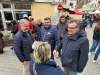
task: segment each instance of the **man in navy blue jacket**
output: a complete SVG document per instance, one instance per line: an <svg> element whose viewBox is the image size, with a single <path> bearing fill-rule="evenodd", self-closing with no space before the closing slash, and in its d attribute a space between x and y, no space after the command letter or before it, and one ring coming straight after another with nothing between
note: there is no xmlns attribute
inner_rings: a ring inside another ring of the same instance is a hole
<svg viewBox="0 0 100 75"><path fill-rule="evenodd" d="M46 42L48 42L51 46L51 59L54 59L53 52L53 51L55 47L59 42L59 37L57 28L51 25L51 19L47 17L44 19L44 26L41 27L39 37L39 41Z"/></svg>
<svg viewBox="0 0 100 75"><path fill-rule="evenodd" d="M58 46L57 44L53 53L56 57L56 50L60 50L58 49L62 48L62 54L61 58L62 66L64 69L65 74L68 75L73 75L78 72L82 72L84 68L85 67L88 60L89 45L89 42L85 34L80 30L80 26L76 20L72 20L68 25L68 33L66 33L61 42L59 42Z"/></svg>
<svg viewBox="0 0 100 75"><path fill-rule="evenodd" d="M32 56L33 51L32 47L33 41L34 43L34 38L32 36L31 32L29 30L28 24L28 20L24 19L21 19L19 22L21 29L22 30L20 30L15 34L14 39L14 49L15 53L20 61L22 62L23 66L23 75L30 75L29 72L29 64L33 57Z"/></svg>

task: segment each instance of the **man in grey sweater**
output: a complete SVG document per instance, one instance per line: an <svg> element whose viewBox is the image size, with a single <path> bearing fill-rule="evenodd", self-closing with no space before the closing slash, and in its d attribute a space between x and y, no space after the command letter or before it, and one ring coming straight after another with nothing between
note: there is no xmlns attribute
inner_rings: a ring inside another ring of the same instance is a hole
<svg viewBox="0 0 100 75"><path fill-rule="evenodd" d="M59 39L62 40L63 38L63 37L68 30L67 31L68 26L66 22L65 17L63 14L60 18L58 25L57 23L57 27L59 34ZM59 53L58 57L61 57L61 50L58 51Z"/></svg>

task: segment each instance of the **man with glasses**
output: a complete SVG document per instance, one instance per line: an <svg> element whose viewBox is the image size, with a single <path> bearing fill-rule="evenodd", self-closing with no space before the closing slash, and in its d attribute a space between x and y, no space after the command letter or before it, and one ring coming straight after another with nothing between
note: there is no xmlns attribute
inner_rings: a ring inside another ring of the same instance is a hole
<svg viewBox="0 0 100 75"><path fill-rule="evenodd" d="M86 36L80 29L80 24L79 26L78 21L74 20L72 20L68 25L68 33L66 33L61 42L58 42L60 43L56 45L54 52L53 53L55 57L57 53L56 53L58 49L59 51L61 47L62 49L62 54L61 58L62 66L64 69L65 74L68 75L75 75L79 72L81 73L86 65L86 64L88 60L89 45L89 42Z"/></svg>

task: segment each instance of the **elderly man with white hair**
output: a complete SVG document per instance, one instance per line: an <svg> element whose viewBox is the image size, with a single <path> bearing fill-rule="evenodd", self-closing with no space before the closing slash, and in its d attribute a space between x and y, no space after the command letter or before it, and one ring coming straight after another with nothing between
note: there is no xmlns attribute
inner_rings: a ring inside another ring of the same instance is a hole
<svg viewBox="0 0 100 75"><path fill-rule="evenodd" d="M37 23L35 25L35 31L34 31L36 35L35 39L38 40L41 27L45 24L42 23L42 21L39 17L37 20Z"/></svg>
<svg viewBox="0 0 100 75"><path fill-rule="evenodd" d="M23 65L23 75L30 75L29 72L29 64L33 57L32 56L33 51L32 47L31 47L34 41L34 37L33 39L31 32L29 31L28 20L24 19L21 19L19 22L21 29L15 34L14 39L14 48L15 54L16 54L18 58L21 62Z"/></svg>

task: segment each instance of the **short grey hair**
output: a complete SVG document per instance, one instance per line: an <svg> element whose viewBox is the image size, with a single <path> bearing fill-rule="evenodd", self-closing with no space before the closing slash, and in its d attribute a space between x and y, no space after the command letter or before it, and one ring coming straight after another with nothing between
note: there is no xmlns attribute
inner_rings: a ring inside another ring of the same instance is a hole
<svg viewBox="0 0 100 75"><path fill-rule="evenodd" d="M20 25L22 25L26 22L28 22L28 20L24 19L20 19L19 22Z"/></svg>
<svg viewBox="0 0 100 75"><path fill-rule="evenodd" d="M79 21L74 19L75 20L72 20L68 23L72 24L70 23L76 23L76 27L80 27Z"/></svg>

